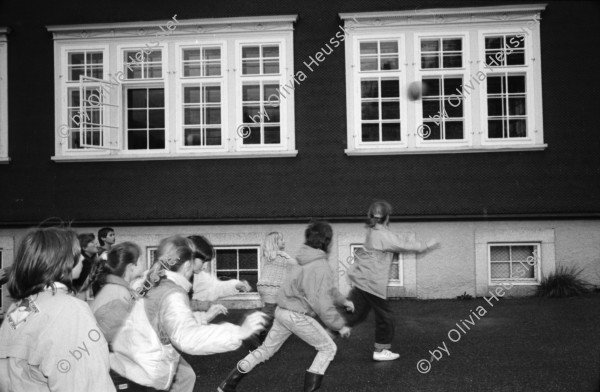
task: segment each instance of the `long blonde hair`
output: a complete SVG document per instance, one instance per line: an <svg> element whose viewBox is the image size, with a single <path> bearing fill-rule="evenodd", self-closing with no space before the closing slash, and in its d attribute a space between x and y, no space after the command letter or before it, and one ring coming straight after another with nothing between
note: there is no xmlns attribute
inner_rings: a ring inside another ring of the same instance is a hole
<svg viewBox="0 0 600 392"><path fill-rule="evenodd" d="M280 232L271 232L266 236L262 247L262 251L264 259L269 262L274 260L279 252L278 241L284 237Z"/></svg>

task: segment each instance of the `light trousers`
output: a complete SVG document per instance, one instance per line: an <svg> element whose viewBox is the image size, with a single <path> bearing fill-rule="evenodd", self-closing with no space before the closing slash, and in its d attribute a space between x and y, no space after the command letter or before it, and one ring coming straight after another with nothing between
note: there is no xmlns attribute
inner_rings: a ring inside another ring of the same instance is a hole
<svg viewBox="0 0 600 392"><path fill-rule="evenodd" d="M291 311L278 307L275 311L275 317L273 325L264 342L261 346L249 354L238 363L238 371L245 373L249 372L257 365L271 358L281 347L286 340L290 337L292 333L315 348L318 352L311 366L308 370L310 372L323 375L336 354L337 347L330 336L325 330L314 318L307 315Z"/></svg>

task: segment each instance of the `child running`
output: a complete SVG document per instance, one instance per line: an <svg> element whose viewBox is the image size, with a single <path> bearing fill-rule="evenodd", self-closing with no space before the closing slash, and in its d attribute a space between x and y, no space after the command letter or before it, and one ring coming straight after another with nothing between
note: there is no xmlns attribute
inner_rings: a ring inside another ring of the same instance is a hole
<svg viewBox="0 0 600 392"><path fill-rule="evenodd" d="M355 306L354 314L346 313L347 324L352 327L365 320L371 309L375 311L375 350L373 354L373 361L388 361L397 359L400 355L391 351L391 344L394 338L395 330L393 317L389 302L387 300L387 288L392 261L395 253L410 252L422 253L439 247L437 240L430 240L425 246L420 242L406 241L389 230L389 218L392 211L391 205L385 201L377 201L371 205L368 212L367 233L363 251L355 251L355 262L349 272L349 277L354 287L348 296Z"/></svg>
<svg viewBox="0 0 600 392"><path fill-rule="evenodd" d="M329 249L333 234L331 226L325 222L316 221L310 224L305 232L305 245L300 249L297 259L300 266L296 266L282 286L278 296L274 323L263 344L240 361L218 388L219 392L234 392L242 377L259 364L269 359L277 352L292 333L314 347L318 352L311 366L305 374L304 392L317 391L320 387L325 371L336 354L337 348L331 337L315 318L317 316L331 329L339 332L342 337L350 337L350 328L346 326L344 320L335 308L336 304L344 306L349 310L353 310L353 304L340 294L334 285L334 274L327 261Z"/></svg>
<svg viewBox="0 0 600 392"><path fill-rule="evenodd" d="M277 307L277 297L282 284L285 280L289 271L298 263L284 251L285 247L285 242L283 236L280 232L271 232L265 238L262 249L264 266L261 271L261 277L257 284L257 289L264 304L262 312L269 316L269 323L266 328L261 334L261 342L264 341L272 325L276 307Z"/></svg>

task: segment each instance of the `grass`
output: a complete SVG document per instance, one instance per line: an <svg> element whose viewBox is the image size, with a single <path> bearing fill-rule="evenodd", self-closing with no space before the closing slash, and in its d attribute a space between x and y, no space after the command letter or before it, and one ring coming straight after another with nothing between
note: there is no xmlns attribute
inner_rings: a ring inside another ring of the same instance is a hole
<svg viewBox="0 0 600 392"><path fill-rule="evenodd" d="M398 361L378 363L371 360L374 331L373 315L364 323L354 328L350 340L337 339L338 351L323 381L322 392L385 391L471 392L518 392L545 391L576 392L599 391L600 369L600 293L581 297L550 299L542 297L490 300L479 298L470 301L454 300L402 300L392 302L396 325L394 349L402 355ZM315 350L293 335L272 359L247 375L238 388L238 392L265 391L301 391L305 371L310 365L315 355ZM248 351L242 348L234 352L209 356L186 356L198 375L195 391L214 391L223 378ZM431 360L432 353L440 359L431 361L431 370L424 375L417 371L417 362L423 359ZM233 310L227 320L237 322L245 312ZM448 355L440 347L447 348Z"/></svg>

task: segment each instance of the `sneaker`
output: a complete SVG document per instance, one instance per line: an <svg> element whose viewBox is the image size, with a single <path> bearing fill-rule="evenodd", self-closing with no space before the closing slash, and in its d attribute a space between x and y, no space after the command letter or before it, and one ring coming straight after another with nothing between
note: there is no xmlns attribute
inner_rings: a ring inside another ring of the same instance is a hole
<svg viewBox="0 0 600 392"><path fill-rule="evenodd" d="M398 359L401 356L397 353L394 353L389 350L385 349L380 352L374 352L373 355L373 360L378 361L389 361Z"/></svg>

